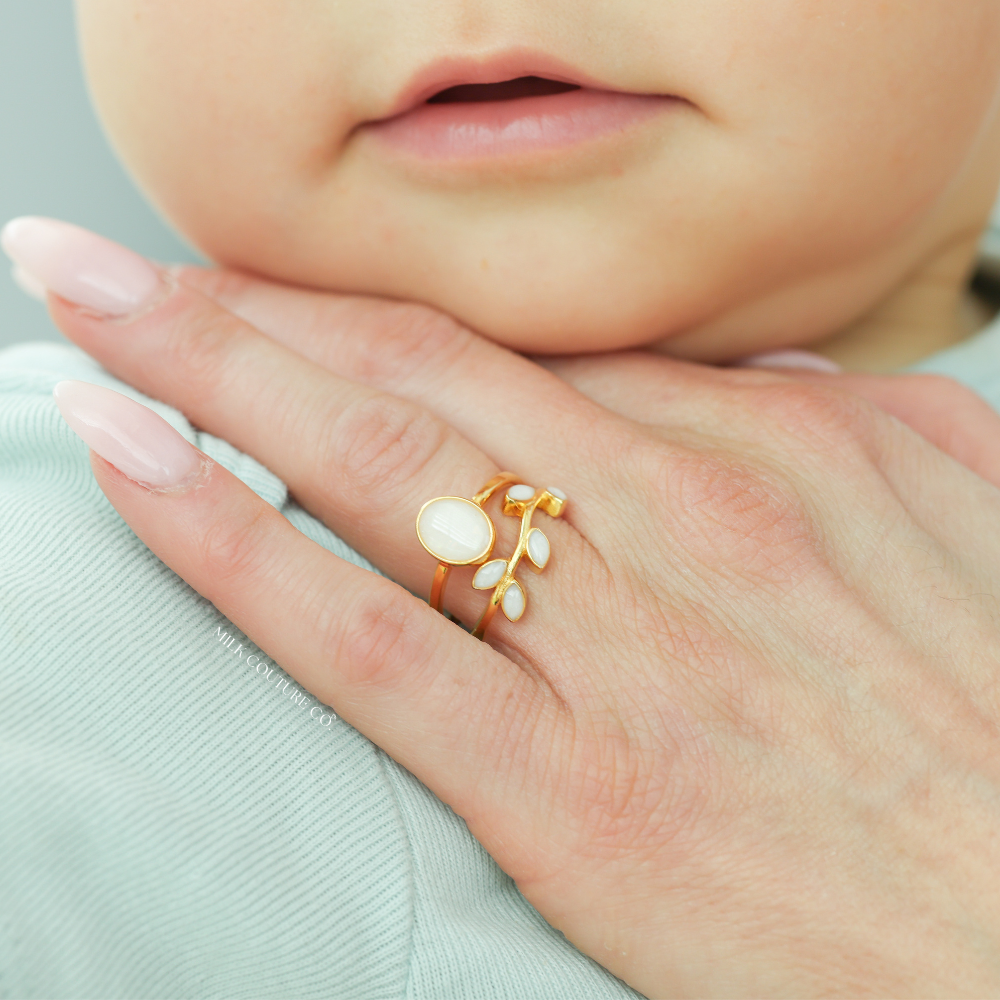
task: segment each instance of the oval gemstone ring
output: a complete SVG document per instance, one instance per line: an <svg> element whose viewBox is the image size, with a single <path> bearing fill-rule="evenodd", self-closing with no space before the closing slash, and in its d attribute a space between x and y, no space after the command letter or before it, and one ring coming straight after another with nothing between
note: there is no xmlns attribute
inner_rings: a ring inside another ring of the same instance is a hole
<svg viewBox="0 0 1000 1000"><path fill-rule="evenodd" d="M565 494L552 487L540 491L524 484L511 472L501 472L490 480L472 499L448 496L432 499L421 507L416 520L416 533L421 544L438 562L429 597L430 606L441 613L445 585L452 566L481 566L471 583L478 590L494 589L490 603L473 630L473 635L481 640L496 610L500 608L509 620L516 621L523 615L526 605L526 595L513 574L526 553L534 570L539 573L548 562L550 551L549 541L539 528L531 526L532 513L538 508L556 518L562 514L566 501ZM509 559L490 559L496 542L496 528L483 506L502 487L509 487L504 498L503 514L521 517L521 530L517 546Z"/></svg>
<svg viewBox="0 0 1000 1000"><path fill-rule="evenodd" d="M509 472L501 472L490 480L471 500L457 497L438 497L427 502L421 507L416 520L416 533L421 545L439 561L432 584L429 600L430 606L440 612L442 607L444 587L452 566L480 565L490 557L496 540L495 525L483 508L491 496L502 487L518 482L518 477Z"/></svg>

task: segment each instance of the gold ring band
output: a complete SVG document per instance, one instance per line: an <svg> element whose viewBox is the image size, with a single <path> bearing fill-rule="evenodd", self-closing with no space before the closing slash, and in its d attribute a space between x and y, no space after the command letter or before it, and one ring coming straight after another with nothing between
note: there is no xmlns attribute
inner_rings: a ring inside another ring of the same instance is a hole
<svg viewBox="0 0 1000 1000"><path fill-rule="evenodd" d="M472 630L473 637L481 639L499 607L510 621L518 621L525 611L527 600L522 586L513 576L525 554L534 572L541 572L549 561L550 547L547 537L531 523L534 512L539 509L553 517L560 517L566 505L566 495L554 487L537 490L522 483L514 473L502 472L495 476L470 500L459 497L437 497L425 503L417 514L416 531L421 545L438 560L429 598L429 606L442 613L444 589L452 566L479 566L472 582L473 589L493 591L488 606ZM521 518L519 537L513 554L507 559L490 559L496 540L495 526L483 507L498 490L505 487L503 514Z"/></svg>

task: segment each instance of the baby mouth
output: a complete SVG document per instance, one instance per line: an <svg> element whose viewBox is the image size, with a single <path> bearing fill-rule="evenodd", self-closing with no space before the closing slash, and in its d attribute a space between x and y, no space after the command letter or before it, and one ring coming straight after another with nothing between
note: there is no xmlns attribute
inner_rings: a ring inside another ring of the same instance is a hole
<svg viewBox="0 0 1000 1000"><path fill-rule="evenodd" d="M397 152L426 161L487 161L556 151L624 131L684 101L674 97L619 92L527 74L498 82L457 84L438 91L417 104L389 118L371 123L364 128Z"/></svg>
<svg viewBox="0 0 1000 1000"><path fill-rule="evenodd" d="M432 96L426 103L435 104L507 101L565 93L582 89L580 85L553 80L535 76L525 76L496 83L458 85L447 88Z"/></svg>

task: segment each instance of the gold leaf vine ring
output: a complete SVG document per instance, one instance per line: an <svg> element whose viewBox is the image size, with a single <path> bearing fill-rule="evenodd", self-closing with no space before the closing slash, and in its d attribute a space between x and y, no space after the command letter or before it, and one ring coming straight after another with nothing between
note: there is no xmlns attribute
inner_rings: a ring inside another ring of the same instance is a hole
<svg viewBox="0 0 1000 1000"><path fill-rule="evenodd" d="M471 500L459 497L440 497L430 500L421 507L416 520L416 533L421 544L438 562L429 597L430 606L440 612L442 608L444 587L452 566L479 566L471 584L475 590L493 590L488 606L472 630L473 637L482 639L498 607L511 622L519 620L526 610L527 598L523 588L514 575L525 554L533 570L540 574L550 559L550 543L545 534L531 523L534 512L540 510L555 518L563 514L567 500L563 492L553 487L538 490L522 483L512 472L501 472L490 480ZM519 537L513 554L508 558L491 559L496 540L496 527L484 508L493 494L506 486L502 514L521 518Z"/></svg>

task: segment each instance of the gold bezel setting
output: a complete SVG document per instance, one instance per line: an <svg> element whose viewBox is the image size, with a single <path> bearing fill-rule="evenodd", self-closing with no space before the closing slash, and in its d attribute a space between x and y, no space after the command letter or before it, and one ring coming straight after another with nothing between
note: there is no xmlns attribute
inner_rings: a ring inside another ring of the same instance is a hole
<svg viewBox="0 0 1000 1000"><path fill-rule="evenodd" d="M525 554L533 571L539 573L548 565L551 555L550 542L541 530L531 524L533 513L538 509L554 518L561 517L568 499L561 491L551 487L539 490L527 486L510 472L502 472L492 479L470 500L459 497L438 497L426 502L418 513L416 527L418 539L425 550L439 561L429 597L430 606L441 613L444 588L451 566L480 566L472 582L472 588L479 590L493 589L490 602L472 631L474 637L482 639L498 607L510 621L518 621L527 609L527 595L522 584L513 576ZM442 501L457 501L476 508L489 525L490 545L473 558L459 560L446 558L427 543L420 529L421 519L428 507ZM490 559L496 539L496 526L483 508L487 500L502 487L508 488L503 501L502 514L521 518L518 542L510 559Z"/></svg>
<svg viewBox="0 0 1000 1000"><path fill-rule="evenodd" d="M416 529L418 539L425 550L440 562L453 566L477 565L486 561L491 554L496 541L496 529L492 520L481 506L466 498L447 496L432 499L422 506L417 516ZM480 550L473 556L467 559L460 559L449 558L433 548L426 540L421 529L421 522L428 509L443 502L449 502L463 504L475 511L481 518L488 532L489 541L485 548Z"/></svg>

